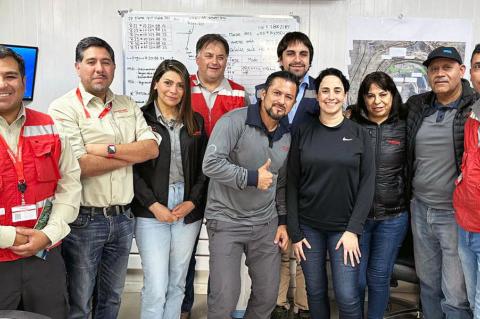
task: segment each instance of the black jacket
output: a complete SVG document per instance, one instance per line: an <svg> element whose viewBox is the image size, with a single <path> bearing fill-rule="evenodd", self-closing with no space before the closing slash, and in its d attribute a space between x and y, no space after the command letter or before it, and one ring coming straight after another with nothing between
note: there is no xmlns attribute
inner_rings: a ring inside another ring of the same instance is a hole
<svg viewBox="0 0 480 319"><path fill-rule="evenodd" d="M413 166L415 159L415 148L416 136L425 117L432 115L435 111L433 107L435 100L435 95L432 90L409 98L406 104L408 109L407 124L407 193L410 199L412 190L411 185L413 177ZM462 79L462 93L458 107L458 110L454 118L453 127L453 135L454 149L452 150L455 154L457 173L460 174L461 163L464 149L463 138L464 140L464 125L469 115L472 106L479 96L473 90L467 80Z"/></svg>
<svg viewBox="0 0 480 319"><path fill-rule="evenodd" d="M157 201L166 207L168 203L169 177L171 150L170 137L166 127L161 124L156 117L154 102L146 105L141 108L143 112L147 124L152 127L153 131L161 135L162 139L159 148L159 156L155 159L134 165L133 169L134 175L134 190L135 196L132 202L132 210L135 216L142 217L154 218L154 215L149 211L148 207ZM191 200L195 206L194 210L185 217L184 222L188 224L194 222L203 218L206 199L208 180L202 171L202 163L207 143L207 137L205 131L203 118L198 113L194 113L194 117L200 129L193 136L189 136L185 126L180 131L180 141L184 179L185 184L184 195L184 201Z"/></svg>
<svg viewBox="0 0 480 319"><path fill-rule="evenodd" d="M402 212L406 210L405 183L406 138L406 124L405 119L399 116L399 110L394 106L391 111L388 119L379 125L369 120L365 110L359 110L355 105L352 109L351 119L357 122L367 130L372 148L375 155L375 165L376 169L375 180L375 194L369 218L384 219Z"/></svg>

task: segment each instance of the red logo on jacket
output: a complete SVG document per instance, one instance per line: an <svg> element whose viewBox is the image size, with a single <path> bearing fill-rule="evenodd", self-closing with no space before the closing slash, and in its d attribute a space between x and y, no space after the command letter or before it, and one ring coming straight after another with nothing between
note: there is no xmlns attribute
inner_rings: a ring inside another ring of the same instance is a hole
<svg viewBox="0 0 480 319"><path fill-rule="evenodd" d="M401 144L400 140L388 139L387 142L388 144L395 145L399 145Z"/></svg>

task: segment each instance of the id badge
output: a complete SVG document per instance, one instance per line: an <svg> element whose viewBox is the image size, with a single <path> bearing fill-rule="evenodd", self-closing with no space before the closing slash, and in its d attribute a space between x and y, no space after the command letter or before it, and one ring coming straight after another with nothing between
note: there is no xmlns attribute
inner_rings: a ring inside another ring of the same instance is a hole
<svg viewBox="0 0 480 319"><path fill-rule="evenodd" d="M12 207L12 221L13 223L32 220L36 220L37 218L37 210L36 205L31 204L33 205L23 205Z"/></svg>

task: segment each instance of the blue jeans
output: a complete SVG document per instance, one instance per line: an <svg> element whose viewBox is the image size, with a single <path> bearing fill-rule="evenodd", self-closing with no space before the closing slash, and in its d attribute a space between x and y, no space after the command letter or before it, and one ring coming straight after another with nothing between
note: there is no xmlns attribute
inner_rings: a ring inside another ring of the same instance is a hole
<svg viewBox="0 0 480 319"><path fill-rule="evenodd" d="M137 218L135 230L136 240L141 258L144 275L144 284L141 294L141 319L155 318L162 319L179 318L185 289L185 281L188 267L194 244L201 226L200 220L190 224L185 224L183 218L172 223L161 222L154 218ZM169 185L169 193L168 208L171 209L183 201L183 183Z"/></svg>
<svg viewBox="0 0 480 319"><path fill-rule="evenodd" d="M70 309L68 318L88 318L93 309L92 318L113 319L117 318L127 270L127 265L133 237L134 219L130 210L117 216L106 217L102 215L93 215L88 211L81 208L77 219L70 226L72 231L63 241L63 252L67 273Z"/></svg>
<svg viewBox="0 0 480 319"><path fill-rule="evenodd" d="M414 251L416 271L420 281L420 294L424 315L426 319L472 318L467 298L464 276L462 269L458 252L458 243L457 226L453 210L441 210L432 208L414 197L411 202L412 223L412 229L414 244Z"/></svg>
<svg viewBox="0 0 480 319"><path fill-rule="evenodd" d="M383 220L378 220L368 219L365 224L363 233L360 239L361 258L359 279L361 303L363 307L366 286L368 285L368 319L382 319L388 303L390 290L390 280L396 258L405 237L408 227L408 213L404 212L395 217Z"/></svg>
<svg viewBox="0 0 480 319"><path fill-rule="evenodd" d="M312 319L319 319L330 318L330 310L328 296L328 287L326 265L326 256L328 251L331 267L332 277L336 303L338 307L340 319L357 319L362 318L362 311L360 301L358 281L359 277L359 266L353 267L350 264L344 265L343 259L343 247L335 251L335 247L344 232L326 232L317 230L305 225L301 224L300 227L311 246L311 250L304 246L304 252L307 260L302 260L301 264L305 278L308 302L310 313Z"/></svg>
<svg viewBox="0 0 480 319"><path fill-rule="evenodd" d="M480 233L476 232L470 232L463 229L462 227L458 226L458 246L462 267L464 272L468 299L475 319L480 319L480 265Z"/></svg>

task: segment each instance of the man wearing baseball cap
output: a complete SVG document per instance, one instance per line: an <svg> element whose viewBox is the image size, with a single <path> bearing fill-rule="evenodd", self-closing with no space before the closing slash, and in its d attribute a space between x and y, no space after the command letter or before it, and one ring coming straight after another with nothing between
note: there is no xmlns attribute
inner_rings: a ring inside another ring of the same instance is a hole
<svg viewBox="0 0 480 319"><path fill-rule="evenodd" d="M477 98L468 81L462 79L466 69L456 48L443 46L434 49L423 63L427 70L428 81L433 91L412 96L407 102L409 112L407 120L407 190L411 200L412 229L414 241L414 250L416 271L420 281L420 295L425 318L472 318L467 299L464 277L457 249L457 229L452 202L455 180L459 174L463 152L464 124L473 104Z"/></svg>

